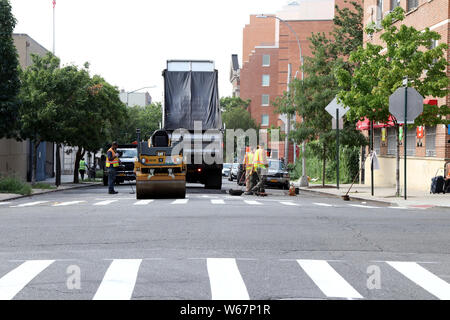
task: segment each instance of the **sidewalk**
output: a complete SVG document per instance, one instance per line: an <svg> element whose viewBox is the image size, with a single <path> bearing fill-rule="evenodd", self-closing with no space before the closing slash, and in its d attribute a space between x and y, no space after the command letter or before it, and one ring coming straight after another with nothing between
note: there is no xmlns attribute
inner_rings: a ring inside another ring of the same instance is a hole
<svg viewBox="0 0 450 320"><path fill-rule="evenodd" d="M0 202L3 201L18 199L19 198L30 197L34 195L48 193L61 191L65 190L83 188L97 185L101 185L101 182L81 182L81 178L79 184L73 184L73 175L61 175L61 184L58 188L52 189L33 189L31 195L25 195L4 193L0 193ZM40 181L40 182L49 184L54 186L55 182L55 178L49 178L44 181Z"/></svg>
<svg viewBox="0 0 450 320"><path fill-rule="evenodd" d="M350 201L354 200L371 201L387 203L393 206L404 207L426 208L433 207L441 207L450 208L450 194L432 194L421 191L417 191L413 190L407 191L407 200L404 200L404 197L395 197L395 187L374 187L374 196L371 195L371 189L370 185L360 185L354 184L349 193ZM325 194L340 198L347 193L351 185L352 184L341 184L339 190L336 189L336 185L328 185L324 188L321 184L319 185L310 184L309 187L299 187L300 190ZM298 186L298 180L293 185Z"/></svg>

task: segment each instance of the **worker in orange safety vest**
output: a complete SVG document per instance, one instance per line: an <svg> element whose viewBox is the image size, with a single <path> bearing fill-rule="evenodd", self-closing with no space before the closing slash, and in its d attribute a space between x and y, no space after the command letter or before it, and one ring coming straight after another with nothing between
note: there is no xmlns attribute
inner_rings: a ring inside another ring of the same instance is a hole
<svg viewBox="0 0 450 320"><path fill-rule="evenodd" d="M251 191L259 193L264 194L265 190L264 189L265 181L267 173L268 162L267 161L267 154L265 149L265 145L264 143L260 143L257 150L256 151L253 160L254 166L254 170L256 173L258 178L258 182L255 187L254 186Z"/></svg>

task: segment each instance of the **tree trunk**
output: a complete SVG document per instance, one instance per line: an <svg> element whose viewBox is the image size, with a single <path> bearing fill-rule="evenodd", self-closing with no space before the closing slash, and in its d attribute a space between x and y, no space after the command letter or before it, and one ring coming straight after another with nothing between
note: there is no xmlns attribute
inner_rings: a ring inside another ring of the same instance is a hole
<svg viewBox="0 0 450 320"><path fill-rule="evenodd" d="M57 187L61 185L61 159L60 154L61 146L58 142L56 145L56 171L55 180L55 184Z"/></svg>
<svg viewBox="0 0 450 320"><path fill-rule="evenodd" d="M33 150L32 169L32 173L31 184L34 185L36 184L37 166L37 151L40 144L40 140L35 140L33 146Z"/></svg>
<svg viewBox="0 0 450 320"><path fill-rule="evenodd" d="M396 137L396 196L399 197L401 196L400 191L400 148L399 129L399 125L397 124L395 125Z"/></svg>
<svg viewBox="0 0 450 320"><path fill-rule="evenodd" d="M326 171L326 148L324 145L323 152L323 162L322 179L322 186L325 187Z"/></svg>
<svg viewBox="0 0 450 320"><path fill-rule="evenodd" d="M76 157L74 166L74 170L73 175L74 173L74 178L73 183L78 184L79 182L79 163L82 157L84 156L85 152L82 147L78 147L77 154L76 152Z"/></svg>

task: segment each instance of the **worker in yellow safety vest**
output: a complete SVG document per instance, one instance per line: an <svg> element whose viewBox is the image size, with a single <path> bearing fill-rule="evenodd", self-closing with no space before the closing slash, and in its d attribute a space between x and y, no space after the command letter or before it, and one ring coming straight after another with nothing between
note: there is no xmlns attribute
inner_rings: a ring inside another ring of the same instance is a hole
<svg viewBox="0 0 450 320"><path fill-rule="evenodd" d="M106 163L106 167L108 171L108 178L109 194L117 194L118 192L114 190L114 186L118 167L119 167L119 159L117 151L118 144L117 142L113 142L111 147L107 152Z"/></svg>
<svg viewBox="0 0 450 320"><path fill-rule="evenodd" d="M253 185L252 182L253 166L254 168L253 162L254 154L250 147L246 147L246 153L244 159L245 180L246 188L246 194L250 194Z"/></svg>
<svg viewBox="0 0 450 320"><path fill-rule="evenodd" d="M79 165L79 172L81 176L82 182L84 179L84 175L86 171L87 167L86 163L84 159L84 157L80 160Z"/></svg>
<svg viewBox="0 0 450 320"><path fill-rule="evenodd" d="M265 178L267 174L267 156L264 143L260 143L257 150L256 151L253 160L254 166L254 170L257 174L258 182L255 187L252 188L252 191L260 193L264 193L265 192L264 187L265 182Z"/></svg>

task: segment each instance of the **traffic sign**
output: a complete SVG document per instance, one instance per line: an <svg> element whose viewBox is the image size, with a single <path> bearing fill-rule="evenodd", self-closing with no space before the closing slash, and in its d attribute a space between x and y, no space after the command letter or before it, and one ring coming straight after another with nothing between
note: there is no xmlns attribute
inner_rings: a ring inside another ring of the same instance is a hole
<svg viewBox="0 0 450 320"><path fill-rule="evenodd" d="M404 123L405 115L405 90L407 90L407 118L407 123L414 123L414 121L423 111L423 104L424 98L413 88L400 87L389 98L389 112L396 117L398 123L400 124Z"/></svg>
<svg viewBox="0 0 450 320"><path fill-rule="evenodd" d="M338 109L339 118L343 117L349 110L349 108L342 105L337 102L337 98L335 97L329 104L325 109L333 118L336 118L337 111Z"/></svg>

